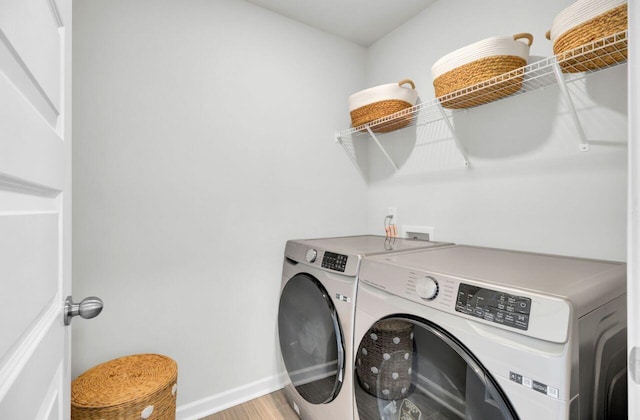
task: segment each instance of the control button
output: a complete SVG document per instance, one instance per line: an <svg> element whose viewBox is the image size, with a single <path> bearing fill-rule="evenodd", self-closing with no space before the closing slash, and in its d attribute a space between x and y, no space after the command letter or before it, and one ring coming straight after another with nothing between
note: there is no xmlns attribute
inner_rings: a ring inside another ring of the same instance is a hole
<svg viewBox="0 0 640 420"><path fill-rule="evenodd" d="M510 372L510 380L520 384L524 383L523 382L523 376L514 372Z"/></svg>
<svg viewBox="0 0 640 420"><path fill-rule="evenodd" d="M541 383L534 380L533 382L532 380L532 389L541 393L546 394L547 394L547 385Z"/></svg>
<svg viewBox="0 0 640 420"><path fill-rule="evenodd" d="M530 309L531 301L528 299L518 299L515 306L516 311L520 313L528 314L530 313Z"/></svg>
<svg viewBox="0 0 640 420"><path fill-rule="evenodd" d="M317 251L314 249L311 248L306 252L305 257L306 261L310 263L312 263L316 260L317 256Z"/></svg>
<svg viewBox="0 0 640 420"><path fill-rule="evenodd" d="M529 315L523 314L515 314L515 321L514 325L518 328L520 329L527 330L528 328L528 321Z"/></svg>
<svg viewBox="0 0 640 420"><path fill-rule="evenodd" d="M433 277L428 276L417 279L416 290L417 294L423 299L428 300L433 300L437 295L439 290L438 283Z"/></svg>

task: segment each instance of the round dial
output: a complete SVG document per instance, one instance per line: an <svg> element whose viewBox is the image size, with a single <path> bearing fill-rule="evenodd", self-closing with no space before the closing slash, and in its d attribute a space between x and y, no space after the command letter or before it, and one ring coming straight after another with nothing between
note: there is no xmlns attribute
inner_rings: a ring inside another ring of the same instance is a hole
<svg viewBox="0 0 640 420"><path fill-rule="evenodd" d="M312 249L307 250L306 255L305 253L305 258L307 262L312 263L316 260L317 255L317 251L316 250L311 248Z"/></svg>
<svg viewBox="0 0 640 420"><path fill-rule="evenodd" d="M435 278L428 276L418 279L416 286L416 291L418 295L423 299L429 300L433 300L438 295L439 287L438 283Z"/></svg>

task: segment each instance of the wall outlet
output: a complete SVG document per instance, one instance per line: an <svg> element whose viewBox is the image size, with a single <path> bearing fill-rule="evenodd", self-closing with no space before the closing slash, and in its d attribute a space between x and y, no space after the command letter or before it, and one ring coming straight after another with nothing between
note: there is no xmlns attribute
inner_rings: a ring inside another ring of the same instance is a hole
<svg viewBox="0 0 640 420"><path fill-rule="evenodd" d="M423 240L434 241L434 227L427 226L403 225L401 231L401 236L406 238Z"/></svg>

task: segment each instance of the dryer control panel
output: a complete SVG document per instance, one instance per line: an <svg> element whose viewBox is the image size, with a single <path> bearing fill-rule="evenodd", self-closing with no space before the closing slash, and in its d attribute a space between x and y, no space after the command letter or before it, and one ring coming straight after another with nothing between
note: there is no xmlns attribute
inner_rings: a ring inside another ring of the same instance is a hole
<svg viewBox="0 0 640 420"><path fill-rule="evenodd" d="M341 272L344 272L347 264L348 259L348 255L339 254L327 251L324 254L322 262L321 267Z"/></svg>
<svg viewBox="0 0 640 420"><path fill-rule="evenodd" d="M462 283L460 283L455 308L456 311L492 322L524 330L528 330L531 308L531 299L526 297L518 296L506 293Z"/></svg>

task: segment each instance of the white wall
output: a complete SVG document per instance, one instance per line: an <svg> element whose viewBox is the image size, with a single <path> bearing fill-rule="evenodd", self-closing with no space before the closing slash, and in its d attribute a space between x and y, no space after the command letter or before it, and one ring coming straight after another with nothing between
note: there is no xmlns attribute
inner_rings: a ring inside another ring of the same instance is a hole
<svg viewBox="0 0 640 420"><path fill-rule="evenodd" d="M286 239L364 233L366 229L366 186L341 148L332 141L334 130L348 123L346 97L363 83L365 50L242 1L230 0L75 0L74 5L74 265L74 296L98 295L106 302L103 313L97 319L73 321L73 373L74 377L93 365L128 353L159 352L174 358L179 364L179 407L199 401L212 406L234 397L228 394L208 402L200 400L239 388L239 394L275 385L280 368L276 342L276 323L283 250Z"/></svg>
<svg viewBox="0 0 640 420"><path fill-rule="evenodd" d="M440 123L381 139L402 167L395 175L377 150L369 149L369 230L381 227L388 207L397 207L399 224L435 226L435 239L455 242L614 260L626 260L626 146L620 147L616 142L627 143L626 66L593 75L588 80L570 85L588 139L606 143L592 144L590 152L578 152L579 139L558 88L554 87L494 103L456 115L453 122L461 145L468 155L472 167L465 168L444 124ZM456 49L491 36L531 32L535 38L531 51L533 61L552 55L551 43L543 37L555 15L574 0L491 0L485 1L454 0L436 2L421 14L369 48L367 59L367 84L371 86L407 78L415 80L421 98L426 101L434 97L430 68L438 58Z"/></svg>

